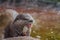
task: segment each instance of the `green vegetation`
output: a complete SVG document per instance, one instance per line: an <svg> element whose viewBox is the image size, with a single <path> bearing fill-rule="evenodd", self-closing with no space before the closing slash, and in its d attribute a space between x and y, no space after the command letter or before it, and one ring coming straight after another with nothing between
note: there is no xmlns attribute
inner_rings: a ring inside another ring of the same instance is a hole
<svg viewBox="0 0 60 40"><path fill-rule="evenodd" d="M56 2L60 2L60 0L44 0L47 1L51 1Z"/></svg>

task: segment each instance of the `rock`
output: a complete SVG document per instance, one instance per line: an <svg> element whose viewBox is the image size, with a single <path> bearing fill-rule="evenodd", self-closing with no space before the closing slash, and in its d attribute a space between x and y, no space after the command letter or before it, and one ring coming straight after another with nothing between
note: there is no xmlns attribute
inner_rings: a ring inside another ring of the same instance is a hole
<svg viewBox="0 0 60 40"><path fill-rule="evenodd" d="M16 37L4 39L2 40L38 40L40 39L30 37L28 36L21 37L23 36L19 37Z"/></svg>

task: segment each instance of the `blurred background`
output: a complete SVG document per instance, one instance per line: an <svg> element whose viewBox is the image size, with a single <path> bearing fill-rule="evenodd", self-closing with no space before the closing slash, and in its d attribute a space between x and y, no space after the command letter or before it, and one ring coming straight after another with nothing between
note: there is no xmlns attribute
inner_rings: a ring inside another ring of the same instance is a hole
<svg viewBox="0 0 60 40"><path fill-rule="evenodd" d="M59 3L60 0L0 0L0 32L2 32L1 28L2 29L5 27L9 20L9 16L11 15L3 13L4 10L7 9L13 9L20 13L30 13L33 17L35 20L35 24L34 24L32 29L31 36L35 38L39 38L41 40L60 40L60 1Z"/></svg>

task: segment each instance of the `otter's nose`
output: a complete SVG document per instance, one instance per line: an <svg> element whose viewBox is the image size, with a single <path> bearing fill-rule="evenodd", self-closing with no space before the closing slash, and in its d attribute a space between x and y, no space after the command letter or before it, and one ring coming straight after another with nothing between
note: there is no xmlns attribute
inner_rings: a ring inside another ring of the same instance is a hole
<svg viewBox="0 0 60 40"><path fill-rule="evenodd" d="M29 20L29 22L33 22L33 20Z"/></svg>

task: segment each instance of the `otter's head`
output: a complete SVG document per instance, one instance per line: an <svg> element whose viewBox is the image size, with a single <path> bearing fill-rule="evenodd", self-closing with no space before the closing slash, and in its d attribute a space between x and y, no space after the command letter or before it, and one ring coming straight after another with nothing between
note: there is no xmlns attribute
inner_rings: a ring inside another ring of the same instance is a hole
<svg viewBox="0 0 60 40"><path fill-rule="evenodd" d="M22 31L25 35L27 33L25 32L30 32L31 30L32 24L33 26L34 21L33 17L29 14L19 14L16 18L13 23L22 27L23 26L24 26Z"/></svg>

